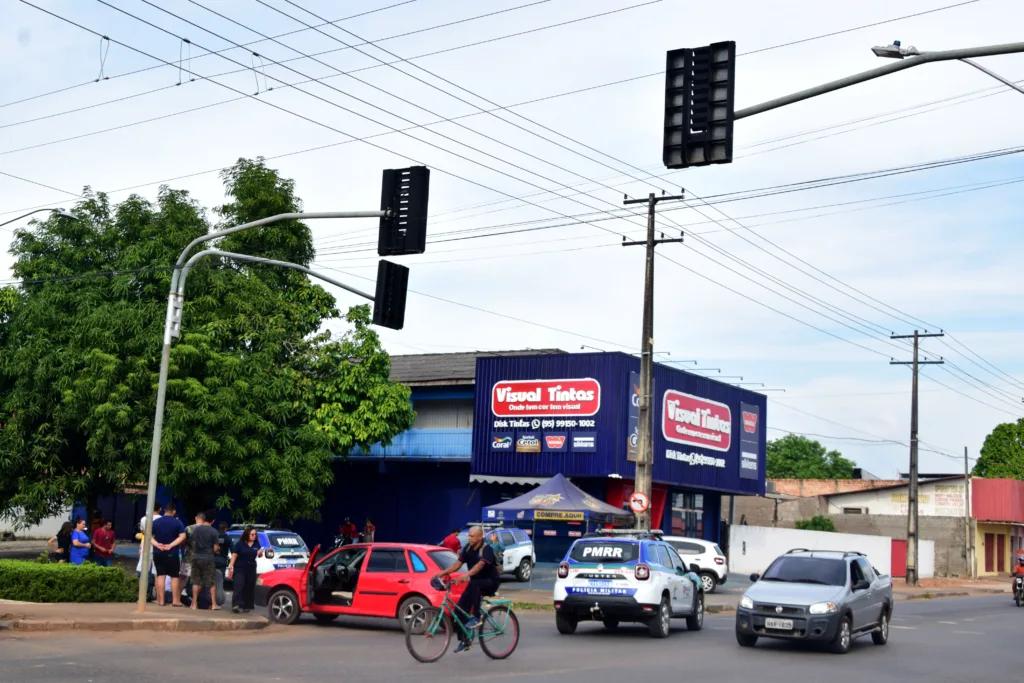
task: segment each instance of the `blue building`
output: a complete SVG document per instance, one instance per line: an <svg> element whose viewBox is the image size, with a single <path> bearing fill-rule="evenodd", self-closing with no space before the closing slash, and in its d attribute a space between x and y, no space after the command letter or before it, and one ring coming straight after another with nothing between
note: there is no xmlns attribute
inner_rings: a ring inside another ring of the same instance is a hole
<svg viewBox="0 0 1024 683"><path fill-rule="evenodd" d="M624 353L570 354L554 349L542 350L392 356L392 379L410 387L417 416L412 428L396 437L391 444L352 454L336 463L335 480L323 505L322 522L296 525L310 543L328 540L346 515L360 525L367 516L374 520L378 540L439 541L450 529L481 519L483 507L520 495L559 472L589 493L620 508L631 496L636 448L639 359ZM652 404L654 446L652 520L667 532L719 541L722 495L764 495L765 396L656 363ZM556 553L582 531L572 522L552 522L535 528L539 556Z"/></svg>

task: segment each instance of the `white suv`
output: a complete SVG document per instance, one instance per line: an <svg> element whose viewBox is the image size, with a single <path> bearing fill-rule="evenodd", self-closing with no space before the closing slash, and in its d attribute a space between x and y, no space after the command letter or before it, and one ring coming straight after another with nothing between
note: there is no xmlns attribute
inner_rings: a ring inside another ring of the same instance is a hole
<svg viewBox="0 0 1024 683"><path fill-rule="evenodd" d="M674 547L686 565L696 564L699 568L699 573L705 593L710 593L715 591L718 585L726 583L728 574L728 562L727 558L718 545L712 542L704 540L677 536L666 536L662 539Z"/></svg>
<svg viewBox="0 0 1024 683"><path fill-rule="evenodd" d="M655 535L638 533L620 536L588 536L574 542L559 567L553 593L557 630L563 634L573 634L579 621L590 620L601 621L607 629L615 629L621 621L647 623L651 636L664 638L670 634L670 622L673 617L686 617L688 630L700 630L703 624L704 608L703 588L697 575L688 569L674 549Z"/></svg>

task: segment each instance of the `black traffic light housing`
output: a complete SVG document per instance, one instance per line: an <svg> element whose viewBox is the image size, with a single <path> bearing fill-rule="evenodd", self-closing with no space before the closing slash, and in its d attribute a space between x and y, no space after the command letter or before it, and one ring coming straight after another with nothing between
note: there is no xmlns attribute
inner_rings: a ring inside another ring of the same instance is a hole
<svg viewBox="0 0 1024 683"><path fill-rule="evenodd" d="M667 53L663 161L667 169L732 162L736 49L734 41L724 41L701 47L672 50Z"/></svg>
<svg viewBox="0 0 1024 683"><path fill-rule="evenodd" d="M419 254L425 252L428 199L429 191L429 168L422 166L414 166L402 169L387 169L383 171L381 204L380 208L387 214L380 218L379 229L378 254L382 256L396 255Z"/></svg>
<svg viewBox="0 0 1024 683"><path fill-rule="evenodd" d="M409 273L410 268L384 260L379 261L373 310L373 324L398 330L403 328Z"/></svg>

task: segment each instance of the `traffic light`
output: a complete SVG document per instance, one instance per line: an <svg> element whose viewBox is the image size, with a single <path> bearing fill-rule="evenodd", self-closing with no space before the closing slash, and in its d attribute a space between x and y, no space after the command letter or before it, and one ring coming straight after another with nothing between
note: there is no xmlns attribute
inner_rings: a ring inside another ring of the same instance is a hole
<svg viewBox="0 0 1024 683"><path fill-rule="evenodd" d="M398 330L403 328L409 273L410 268L384 260L378 262L378 269L373 311L373 324Z"/></svg>
<svg viewBox="0 0 1024 683"><path fill-rule="evenodd" d="M425 252L428 198L429 190L429 168L422 166L415 166L403 169L388 169L383 171L382 185L381 210L387 214L380 218L379 229L378 254L382 256L395 255L418 254Z"/></svg>
<svg viewBox="0 0 1024 683"><path fill-rule="evenodd" d="M663 160L666 168L681 168L719 163L731 163L734 108L736 47L732 40L701 47L672 50L667 53Z"/></svg>

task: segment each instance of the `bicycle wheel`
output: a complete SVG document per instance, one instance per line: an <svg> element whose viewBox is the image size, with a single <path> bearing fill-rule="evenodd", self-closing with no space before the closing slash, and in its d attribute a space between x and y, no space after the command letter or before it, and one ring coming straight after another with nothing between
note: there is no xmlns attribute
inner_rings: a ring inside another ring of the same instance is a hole
<svg viewBox="0 0 1024 683"><path fill-rule="evenodd" d="M419 611L408 623L408 629L405 635L406 645L409 652L417 661L427 663L437 661L445 654L450 644L453 630L450 617L439 609L431 607Z"/></svg>
<svg viewBox="0 0 1024 683"><path fill-rule="evenodd" d="M484 613L483 622L480 628L479 638L481 647L486 654L493 659L505 659L516 649L519 638L519 625L517 617L511 609L503 604L491 608Z"/></svg>

